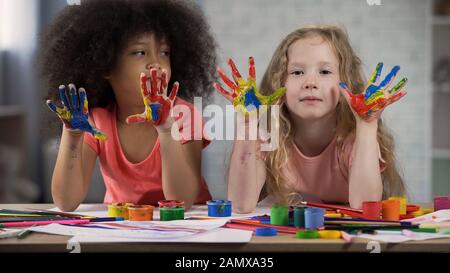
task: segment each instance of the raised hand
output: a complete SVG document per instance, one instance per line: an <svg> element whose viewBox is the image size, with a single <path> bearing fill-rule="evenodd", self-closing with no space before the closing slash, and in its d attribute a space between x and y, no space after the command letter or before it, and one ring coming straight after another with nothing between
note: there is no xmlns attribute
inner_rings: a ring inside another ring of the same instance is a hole
<svg viewBox="0 0 450 273"><path fill-rule="evenodd" d="M78 93L74 84L69 84L68 89L69 87L70 101L66 93L66 88L63 84L59 88L59 92L61 103L63 107L58 107L50 100L45 101L52 112L53 111L61 120L64 124L67 129L72 130L76 130L88 132L92 134L96 138L102 140L106 140L107 136L94 127L88 120L88 102L85 89L83 88L79 88Z"/></svg>
<svg viewBox="0 0 450 273"><path fill-rule="evenodd" d="M340 86L343 91L342 93L352 108L361 118L365 119L371 116L378 117L384 108L398 100L404 96L406 92L402 90L404 86L407 82L407 78L404 78L397 83L394 87L388 90L388 89L394 80L400 68L399 66L394 66L384 80L377 84L379 78L383 67L383 63L379 63L372 74L366 87L363 93L354 94L347 86L344 82L340 82Z"/></svg>
<svg viewBox="0 0 450 273"><path fill-rule="evenodd" d="M145 73L141 73L140 77L141 83L141 93L144 101L145 109L143 113L134 115L127 117L126 122L130 124L146 122L151 123L156 126L164 124L168 117L175 101L179 87L179 82L174 82L169 98L167 95L167 74L165 70L162 71L160 80L157 78L157 69L151 69L150 72L150 80ZM150 86L147 85L148 81Z"/></svg>
<svg viewBox="0 0 450 273"><path fill-rule="evenodd" d="M234 107L246 114L254 112L262 105L270 105L276 102L278 98L284 94L286 90L284 87L277 90L272 94L268 96L265 96L260 93L256 85L256 79L255 63L253 57L249 57L249 73L247 81L244 80L241 75L232 59L227 60L231 70L234 81L227 77L225 73L218 67L217 71L224 83L232 90L230 91L225 90L220 83L214 83L214 88L226 98L233 103Z"/></svg>

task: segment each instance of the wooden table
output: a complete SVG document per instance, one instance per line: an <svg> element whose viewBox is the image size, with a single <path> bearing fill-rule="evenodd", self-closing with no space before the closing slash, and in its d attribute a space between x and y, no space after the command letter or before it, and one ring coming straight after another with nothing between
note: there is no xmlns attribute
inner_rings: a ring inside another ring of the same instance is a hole
<svg viewBox="0 0 450 273"><path fill-rule="evenodd" d="M373 251L372 247L368 245L369 241L364 239L357 239L350 243L348 243L343 240L332 240L318 239L314 240L298 239L292 234L281 234L274 237L263 237L253 236L250 242L245 244L215 243L91 243L81 244L79 251L83 252L189 252L194 253L198 252L219 253L244 253L248 252L257 253L271 252L275 253L280 252L364 252L368 253ZM73 251L73 246L68 245L69 236L50 235L39 233L33 233L22 239L13 238L0 240L0 252L69 252ZM413 241L396 244L379 242L380 252L450 252L450 239L437 239L435 240ZM54 207L54 204L0 204L0 208L19 209L31 208L42 209L48 209Z"/></svg>

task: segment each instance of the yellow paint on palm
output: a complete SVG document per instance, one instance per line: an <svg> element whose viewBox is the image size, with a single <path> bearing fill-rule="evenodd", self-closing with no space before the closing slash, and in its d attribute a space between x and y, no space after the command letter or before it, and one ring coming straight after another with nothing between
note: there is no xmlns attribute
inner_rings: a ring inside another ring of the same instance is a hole
<svg viewBox="0 0 450 273"><path fill-rule="evenodd" d="M59 108L57 108L57 111L61 118L67 121L69 121L71 118L72 114L68 111L66 107L65 107L61 109Z"/></svg>
<svg viewBox="0 0 450 273"><path fill-rule="evenodd" d="M379 91L374 92L370 98L366 101L366 105L370 105L371 104L377 100L384 97L384 92L381 90L377 90Z"/></svg>
<svg viewBox="0 0 450 273"><path fill-rule="evenodd" d="M145 118L147 121L151 121L152 119L152 111L150 106L149 108L150 103L151 103L149 99L148 98L144 98L144 103L146 107L145 108Z"/></svg>

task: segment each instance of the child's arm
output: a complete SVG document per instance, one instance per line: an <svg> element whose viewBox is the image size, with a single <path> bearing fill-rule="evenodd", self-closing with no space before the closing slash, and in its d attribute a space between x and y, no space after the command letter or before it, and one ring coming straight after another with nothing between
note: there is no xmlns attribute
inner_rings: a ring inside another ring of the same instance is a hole
<svg viewBox="0 0 450 273"><path fill-rule="evenodd" d="M201 140L194 140L184 144L174 139L171 134L170 130L165 130L157 127L161 148L162 170L162 186L164 195L167 200L183 200L185 203L186 209L189 209L194 203L200 191L202 178L201 173L201 160L203 144Z"/></svg>
<svg viewBox="0 0 450 273"><path fill-rule="evenodd" d="M88 119L88 103L85 90L81 87L78 92L73 84L69 84L69 91L70 99L66 93L66 89L63 85L59 87L59 91L62 107L58 107L52 101L48 100L47 105L61 120L64 124L62 136L57 158L52 179L52 195L55 203L62 211L71 211L75 210L85 197L88 189L96 158L96 153L89 147L83 144L84 132L92 133L97 139L107 139L105 135L92 126Z"/></svg>
<svg viewBox="0 0 450 273"><path fill-rule="evenodd" d="M64 128L62 135L57 158L52 178L52 193L54 204L63 211L74 211L84 199L87 193L90 183L97 155L93 149L83 143L84 132L72 132Z"/></svg>
<svg viewBox="0 0 450 273"><path fill-rule="evenodd" d="M257 140L235 140L231 157L228 181L228 199L233 202L233 210L238 213L249 213L253 211L257 204L263 187L266 180L266 173L265 162L257 155L259 147L259 144Z"/></svg>
<svg viewBox="0 0 450 273"><path fill-rule="evenodd" d="M247 118L250 113L255 115L261 105L270 105L277 101L284 93L286 89L282 88L276 90L271 96L263 96L259 91L256 85L256 76L254 59L250 56L249 63L248 81L244 80L233 61L229 58L228 63L232 71L233 81L219 68L218 73L224 82L233 92L226 91L220 84L215 83L214 86L225 98L232 102L236 110L237 115L239 116L237 126L241 128L247 128L244 130L237 130L238 134L243 132L243 135L238 135L237 139L234 143L233 151L231 156L228 183L228 199L233 202L233 210L239 213L248 213L254 210L256 206L266 179L267 174L264 161L259 155L260 143L256 140L247 140L244 135L249 126ZM239 121L245 121L240 124Z"/></svg>
<svg viewBox="0 0 450 273"><path fill-rule="evenodd" d="M201 174L201 163L202 141L192 141L183 145L180 141L174 139L172 135L172 127L177 125L173 118L169 115L171 111L178 92L179 84L175 81L169 96L167 93L167 73L164 69L161 75L161 80L158 79L156 69L150 69L150 79L145 73L141 73L141 91L145 107L144 113L134 115L127 117L127 123L134 123L147 122L153 124L157 131L159 136L161 148L162 172L162 186L164 195L166 199L177 200L183 200L187 209L189 209L195 201L200 191L201 183L202 179ZM174 131L178 133L177 127Z"/></svg>
<svg viewBox="0 0 450 273"><path fill-rule="evenodd" d="M364 201L379 201L382 199L383 187L379 162L379 156L377 136L377 119L369 123L365 121L357 122L356 129L356 135L353 149L354 151L352 165L349 171L349 202L351 207L357 208L361 208Z"/></svg>
<svg viewBox="0 0 450 273"><path fill-rule="evenodd" d="M361 208L364 201L378 201L382 199L383 189L383 185L379 163L379 145L377 140L378 120L385 107L398 100L406 94L402 89L407 82L406 78L402 79L397 85L388 90L396 75L399 70L399 66L395 66L382 82L377 85L376 83L381 73L382 63L380 63L374 71L364 92L359 94L353 94L342 81L340 84L341 88L341 93L351 107L356 120L356 136L354 144L354 151L352 165L349 171L349 200L351 207Z"/></svg>

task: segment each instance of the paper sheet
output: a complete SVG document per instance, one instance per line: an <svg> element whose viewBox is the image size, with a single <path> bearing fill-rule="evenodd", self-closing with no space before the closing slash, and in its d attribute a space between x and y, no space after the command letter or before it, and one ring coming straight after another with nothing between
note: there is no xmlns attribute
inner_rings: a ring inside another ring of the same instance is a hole
<svg viewBox="0 0 450 273"><path fill-rule="evenodd" d="M153 239L159 241L167 239L176 239L191 236L213 230L223 226L228 220L183 220L160 222L162 221L133 221L103 222L72 226L67 225L53 224L42 226L37 226L30 229L31 231L70 236L84 235L110 237L122 237L148 240Z"/></svg>
<svg viewBox="0 0 450 273"><path fill-rule="evenodd" d="M382 234L378 235L364 234L354 236L354 237L386 242L391 243L399 243L409 241L414 241L434 239L445 238L450 238L450 235L446 235L437 233L430 233L405 231L401 234Z"/></svg>
<svg viewBox="0 0 450 273"><path fill-rule="evenodd" d="M415 218L402 220L402 221L409 222L417 224L428 223L435 223L450 222L450 209L445 209L447 210L443 210L435 211L435 212L420 216Z"/></svg>
<svg viewBox="0 0 450 273"><path fill-rule="evenodd" d="M253 233L252 231L225 228L221 228L229 219L240 219L267 214L270 215L270 207L258 207L252 213L246 214L240 214L232 213L232 217L209 217L206 205L194 205L191 209L185 212L185 218L212 218L215 220L188 220L159 222L159 209L155 208L153 216L155 221L141 222L132 222L128 221L115 223L122 223L141 227L141 230L136 230L111 229L111 223L94 223L89 225L77 226L67 226L56 224L45 226L32 227L33 231L60 235L73 236L70 241L82 243L109 242L175 242L198 243L245 243L250 241ZM72 213L90 216L101 217L107 217L107 205L103 204L83 204ZM203 229L200 231L187 230L171 231L169 232L165 229L171 227L181 227L187 229ZM61 211L57 208L53 208L52 211Z"/></svg>
<svg viewBox="0 0 450 273"><path fill-rule="evenodd" d="M154 239L138 239L126 237L115 237L93 236L89 236L77 235L70 239L70 242L87 243L116 243L139 242L166 242L201 243L246 243L250 241L253 233L252 231L245 230L241 230L225 228L219 228L212 231L207 232L183 238L179 238L175 240L171 240L167 239L159 241Z"/></svg>

